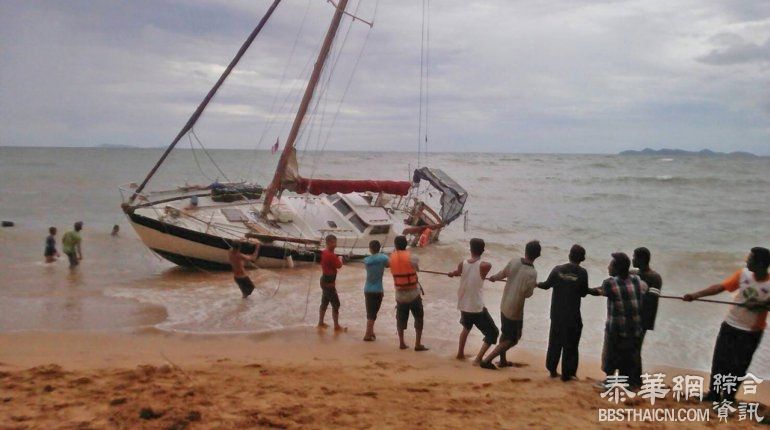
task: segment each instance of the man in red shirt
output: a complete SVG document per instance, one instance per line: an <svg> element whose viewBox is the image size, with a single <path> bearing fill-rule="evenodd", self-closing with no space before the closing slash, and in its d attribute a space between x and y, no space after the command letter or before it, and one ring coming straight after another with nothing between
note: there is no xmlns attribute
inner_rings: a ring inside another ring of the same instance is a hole
<svg viewBox="0 0 770 430"><path fill-rule="evenodd" d="M320 279L320 284L322 292L322 296L319 314L318 328L324 328L328 327L324 320L327 309L330 303L332 307L332 314L335 331L345 331L344 327L340 326L339 321L339 311L340 303L336 287L336 278L337 272L342 266L342 260L334 253L337 243L337 237L331 234L326 237L326 247L321 253L321 257L320 261L322 270L322 275Z"/></svg>

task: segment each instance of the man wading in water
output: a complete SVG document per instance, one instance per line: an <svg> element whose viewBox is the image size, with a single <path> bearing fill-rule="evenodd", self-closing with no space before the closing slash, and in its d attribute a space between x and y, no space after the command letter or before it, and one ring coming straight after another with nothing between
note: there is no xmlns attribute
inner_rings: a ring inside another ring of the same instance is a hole
<svg viewBox="0 0 770 430"><path fill-rule="evenodd" d="M68 258L71 269L72 268L76 267L83 258L80 232L83 227L83 222L79 221L74 224L74 230L66 232L62 239L62 250Z"/></svg>
<svg viewBox="0 0 770 430"><path fill-rule="evenodd" d="M254 262L258 259L259 255L260 244L255 244L255 248L253 254L245 254L241 252L242 246L234 243L230 249L228 255L233 272L234 280L238 286L242 293L242 298L247 298L253 291L255 287L252 281L245 271L245 263L250 262L248 263Z"/></svg>

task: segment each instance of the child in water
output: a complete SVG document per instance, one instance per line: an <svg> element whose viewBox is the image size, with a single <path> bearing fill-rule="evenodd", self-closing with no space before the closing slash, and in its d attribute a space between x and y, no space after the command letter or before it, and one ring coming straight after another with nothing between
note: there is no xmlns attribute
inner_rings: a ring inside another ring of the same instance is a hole
<svg viewBox="0 0 770 430"><path fill-rule="evenodd" d="M46 263L50 263L55 262L60 255L56 248L56 241L55 237L58 230L54 227L49 227L49 235L46 239L45 246L44 255Z"/></svg>

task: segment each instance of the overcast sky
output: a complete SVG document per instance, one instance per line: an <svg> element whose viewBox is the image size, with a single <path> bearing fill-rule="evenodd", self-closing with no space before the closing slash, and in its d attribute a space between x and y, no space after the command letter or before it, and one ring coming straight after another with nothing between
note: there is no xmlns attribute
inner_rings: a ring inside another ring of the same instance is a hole
<svg viewBox="0 0 770 430"><path fill-rule="evenodd" d="M492 0L432 0L430 9L429 150L442 151L564 152L612 153L626 149L674 147L726 151L744 150L770 155L770 1L764 0L558 0L536 1ZM264 0L60 0L56 1L0 0L0 146L87 146L115 144L155 147L168 145L272 1ZM349 7L365 19L375 18L374 28L344 21L336 46L343 47L324 97L320 99L299 146L370 150L417 150L418 134L422 6L416 0L377 0L351 0ZM195 130L208 148L267 148L277 138L285 139L292 114L333 9L325 0L285 0ZM326 135L338 109L339 114L327 144ZM351 85L341 108L337 106L349 81ZM359 52L364 53L353 75Z"/></svg>

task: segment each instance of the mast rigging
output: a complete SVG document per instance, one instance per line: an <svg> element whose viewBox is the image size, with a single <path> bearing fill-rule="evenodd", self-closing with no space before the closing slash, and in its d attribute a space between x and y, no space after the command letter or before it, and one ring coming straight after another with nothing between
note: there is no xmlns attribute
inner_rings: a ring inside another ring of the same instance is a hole
<svg viewBox="0 0 770 430"><path fill-rule="evenodd" d="M275 196L282 188L281 182L285 172L289 159L294 153L294 145L299 133L301 126L310 104L338 29L349 0L339 0L339 3L335 7L335 13L329 28L326 34L322 47L319 53L312 73L293 123L283 151L279 160L275 173L271 182L266 191L261 215L265 217L269 211L272 201Z"/></svg>
<svg viewBox="0 0 770 430"><path fill-rule="evenodd" d="M281 1L282 0L274 0L270 7L238 51L227 67L214 85L180 131L142 182L136 189L131 196L128 203L132 203L154 175L160 166L184 135L190 131L224 82L238 63L267 22Z"/></svg>

